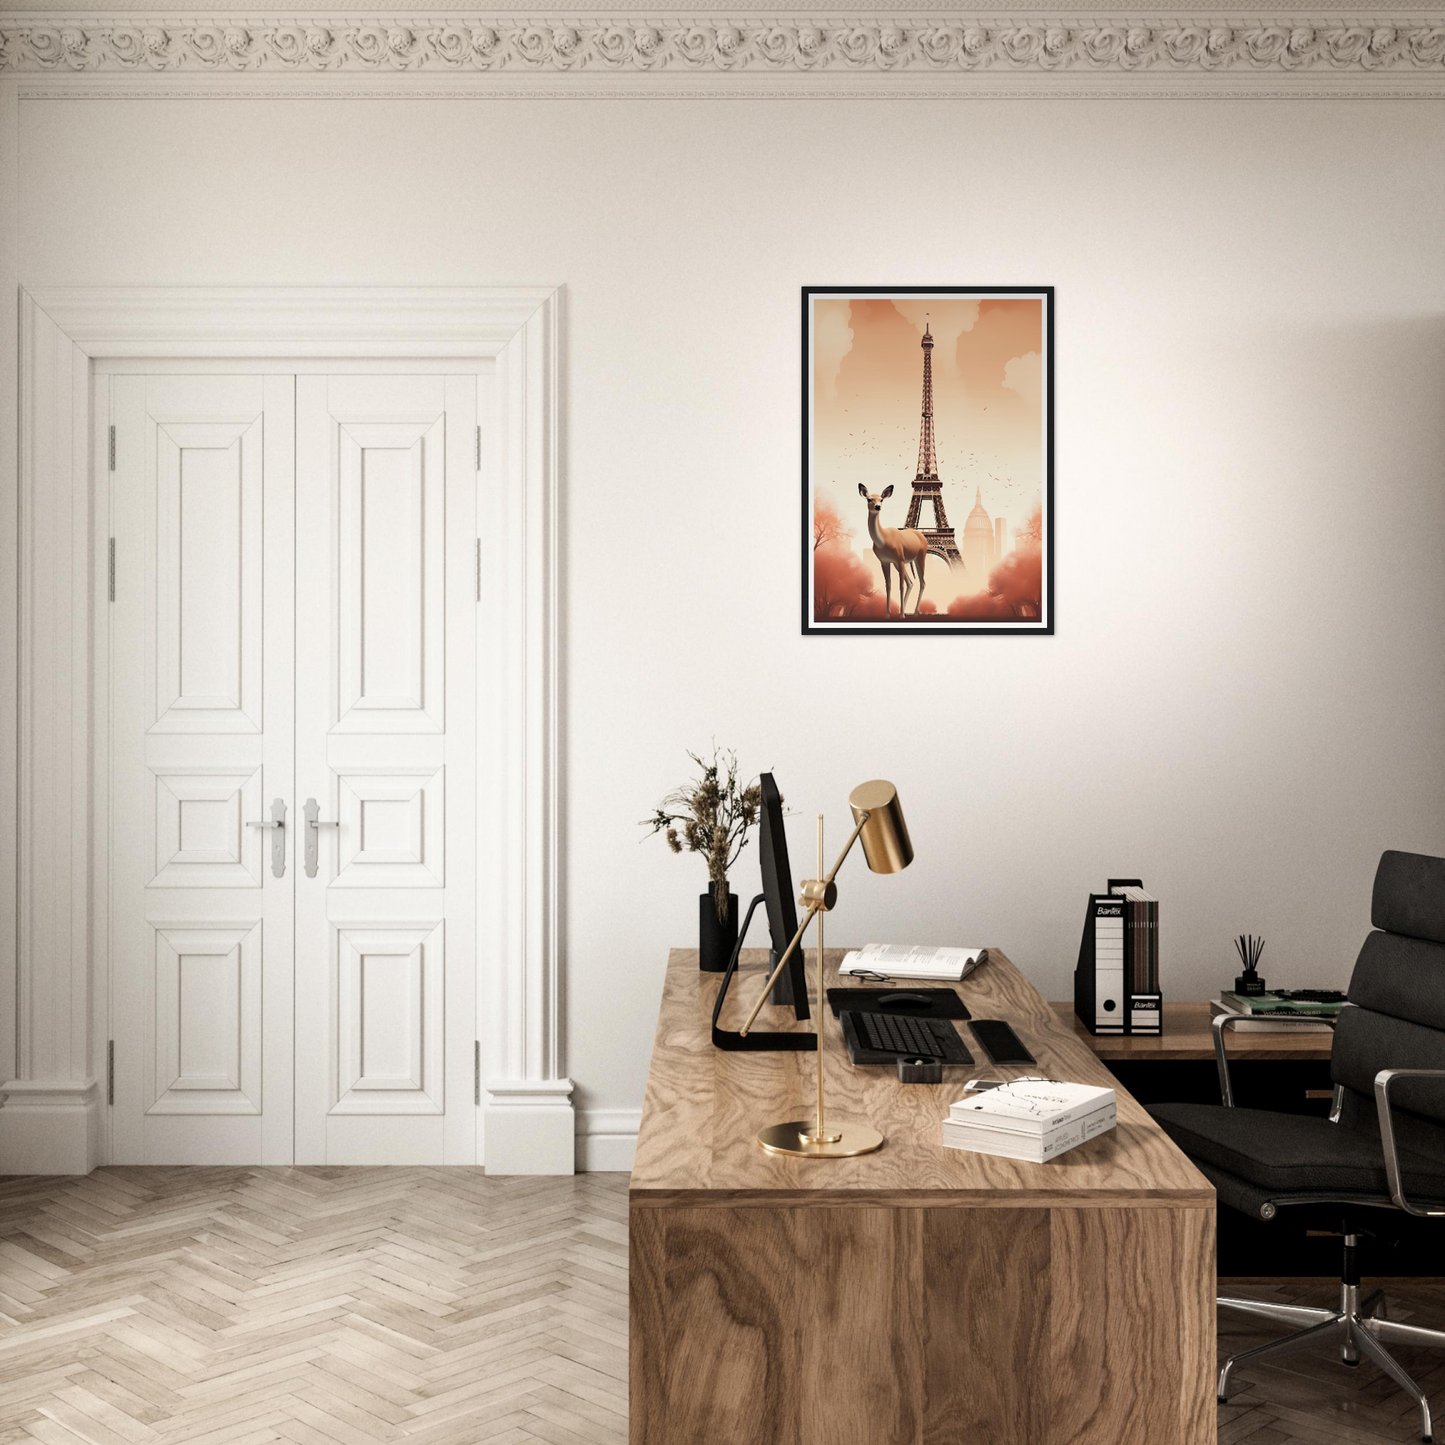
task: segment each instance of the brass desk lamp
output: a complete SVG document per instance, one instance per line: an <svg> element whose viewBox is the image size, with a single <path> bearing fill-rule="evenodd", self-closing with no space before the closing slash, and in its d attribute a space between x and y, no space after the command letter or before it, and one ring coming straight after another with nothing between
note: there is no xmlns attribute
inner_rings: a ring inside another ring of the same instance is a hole
<svg viewBox="0 0 1445 1445"><path fill-rule="evenodd" d="M877 779L857 786L848 799L856 825L832 868L823 878L803 881L798 902L806 910L798 928L770 976L740 1033L746 1036L791 955L797 949L810 922L816 917L817 1030L816 1071L817 1098L815 1119L787 1121L765 1127L756 1138L767 1152L806 1157L829 1158L853 1157L878 1150L884 1142L883 1135L867 1124L825 1122L822 1033L827 1012L823 978L823 915L837 903L836 875L855 843L861 839L868 867L877 873L896 873L911 864L914 854L894 784ZM823 817L818 815L818 872L824 866Z"/></svg>

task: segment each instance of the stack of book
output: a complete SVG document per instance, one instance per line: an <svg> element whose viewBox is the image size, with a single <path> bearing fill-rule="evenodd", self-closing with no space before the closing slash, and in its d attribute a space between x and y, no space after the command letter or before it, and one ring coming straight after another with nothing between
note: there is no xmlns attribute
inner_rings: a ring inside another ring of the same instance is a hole
<svg viewBox="0 0 1445 1445"><path fill-rule="evenodd" d="M1127 952L1125 970L1129 991L1135 995L1153 995L1159 992L1158 919L1158 900L1139 887L1121 886L1116 892L1126 900L1125 940Z"/></svg>
<svg viewBox="0 0 1445 1445"><path fill-rule="evenodd" d="M1047 1162L1116 1126L1116 1099L1113 1089L1026 1077L989 1090L970 1093L952 1105L942 1127L944 1146L1038 1163Z"/></svg>
<svg viewBox="0 0 1445 1445"><path fill-rule="evenodd" d="M1245 1031L1274 1032L1332 1032L1333 1025L1346 1001L1344 994L1331 990L1291 990L1252 995L1223 992L1219 999L1211 1001L1211 1017L1226 1015L1239 1016L1242 1021L1234 1027ZM1306 1019L1310 1022L1284 1022L1283 1019Z"/></svg>

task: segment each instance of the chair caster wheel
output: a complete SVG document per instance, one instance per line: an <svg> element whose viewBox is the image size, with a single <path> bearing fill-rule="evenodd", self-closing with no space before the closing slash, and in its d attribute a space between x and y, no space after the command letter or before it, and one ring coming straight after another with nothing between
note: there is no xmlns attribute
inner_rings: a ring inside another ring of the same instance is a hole
<svg viewBox="0 0 1445 1445"><path fill-rule="evenodd" d="M1354 1368L1359 1366L1361 1362L1357 1359L1351 1360L1342 1359L1341 1363L1348 1367Z"/></svg>
<svg viewBox="0 0 1445 1445"><path fill-rule="evenodd" d="M1218 1394L1217 1399L1217 1404L1223 1405L1228 1403L1226 1397Z"/></svg>

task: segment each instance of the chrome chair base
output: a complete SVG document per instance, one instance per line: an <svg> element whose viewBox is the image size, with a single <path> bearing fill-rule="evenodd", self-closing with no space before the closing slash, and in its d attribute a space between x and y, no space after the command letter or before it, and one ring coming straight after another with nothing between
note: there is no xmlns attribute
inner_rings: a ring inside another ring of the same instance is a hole
<svg viewBox="0 0 1445 1445"><path fill-rule="evenodd" d="M1339 1345L1342 1363L1355 1367L1363 1356L1392 1378L1398 1387L1416 1401L1421 1414L1421 1440L1432 1441L1432 1419L1427 1397L1384 1346L1386 1341L1445 1349L1445 1332L1389 1321L1383 1292L1377 1289L1361 1300L1358 1285L1342 1284L1339 1310L1272 1303L1239 1298L1218 1297L1217 1305L1299 1327L1294 1333L1230 1357L1221 1368L1218 1379L1217 1398L1225 1404L1231 1374L1237 1366L1251 1364L1327 1343Z"/></svg>

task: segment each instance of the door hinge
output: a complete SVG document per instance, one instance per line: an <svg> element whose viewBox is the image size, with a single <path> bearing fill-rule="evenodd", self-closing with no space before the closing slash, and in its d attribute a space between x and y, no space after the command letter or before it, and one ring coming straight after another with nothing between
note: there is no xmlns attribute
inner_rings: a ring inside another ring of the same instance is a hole
<svg viewBox="0 0 1445 1445"><path fill-rule="evenodd" d="M482 574L481 551L481 538L475 540L475 590L477 603L482 600Z"/></svg>
<svg viewBox="0 0 1445 1445"><path fill-rule="evenodd" d="M478 424L475 430L475 470L480 472L481 468L482 436L482 428Z"/></svg>
<svg viewBox="0 0 1445 1445"><path fill-rule="evenodd" d="M108 430L108 460L109 470L113 472L116 468L116 426L112 424Z"/></svg>
<svg viewBox="0 0 1445 1445"><path fill-rule="evenodd" d="M480 1041L474 1041L474 1105L481 1106L481 1072Z"/></svg>
<svg viewBox="0 0 1445 1445"><path fill-rule="evenodd" d="M108 600L113 603L116 599L116 542L112 536L108 542Z"/></svg>
<svg viewBox="0 0 1445 1445"><path fill-rule="evenodd" d="M107 1105L113 1105L115 1101L115 1047L114 1040L109 1040L107 1051Z"/></svg>

